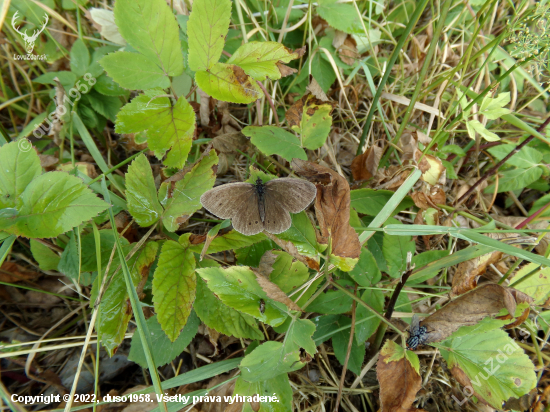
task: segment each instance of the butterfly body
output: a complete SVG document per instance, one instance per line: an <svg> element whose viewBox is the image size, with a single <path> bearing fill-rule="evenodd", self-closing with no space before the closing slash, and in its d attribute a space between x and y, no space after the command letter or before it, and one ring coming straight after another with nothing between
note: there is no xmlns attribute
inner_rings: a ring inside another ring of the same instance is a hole
<svg viewBox="0 0 550 412"><path fill-rule="evenodd" d="M300 179L286 178L274 179L264 183L259 177L254 184L242 182L225 184L214 188L201 195L201 203L210 212L222 219L232 219L233 228L243 234L251 236L264 231L275 234L285 232L292 224L290 213L298 213L307 207L314 200L316 193L316 187L311 183Z"/></svg>
<svg viewBox="0 0 550 412"><path fill-rule="evenodd" d="M406 340L407 349L411 350L415 350L419 346L425 344L427 340L429 334L425 326L420 326L418 316L414 313L412 320L409 332L410 337Z"/></svg>

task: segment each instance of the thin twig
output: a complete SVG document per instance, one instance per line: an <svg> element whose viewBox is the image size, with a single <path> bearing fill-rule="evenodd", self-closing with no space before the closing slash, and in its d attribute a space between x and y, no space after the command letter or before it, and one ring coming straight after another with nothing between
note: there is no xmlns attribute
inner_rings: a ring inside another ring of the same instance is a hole
<svg viewBox="0 0 550 412"><path fill-rule="evenodd" d="M454 206L456 207L463 203L475 190L479 185L489 177L496 173L501 166L515 154L532 141L535 137L534 135L530 135L525 141L520 144L492 168L488 171L477 181L472 185L468 191L457 200ZM536 129L540 134L550 122L550 117L549 117Z"/></svg>
<svg viewBox="0 0 550 412"><path fill-rule="evenodd" d="M259 81L257 81L257 83L263 91L266 98L273 112L275 120L277 127L280 127L279 119L273 102L270 95L269 94L263 84ZM260 113L258 115L260 118Z"/></svg>

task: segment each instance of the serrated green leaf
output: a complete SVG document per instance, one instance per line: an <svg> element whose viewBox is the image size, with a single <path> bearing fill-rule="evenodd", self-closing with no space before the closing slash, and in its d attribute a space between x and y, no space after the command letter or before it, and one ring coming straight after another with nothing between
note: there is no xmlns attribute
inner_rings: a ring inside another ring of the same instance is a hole
<svg viewBox="0 0 550 412"><path fill-rule="evenodd" d="M222 303L208 288L200 276L197 280L197 293L194 308L201 320L209 327L228 336L232 336L239 338L261 340L265 338L258 327L257 322L252 316L240 312Z"/></svg>
<svg viewBox="0 0 550 412"><path fill-rule="evenodd" d="M164 226L168 230L173 232L178 229L180 223L179 219L185 216L190 216L202 207L200 200L201 195L213 187L216 177L215 166L219 162L215 150L211 150L208 155L204 156L199 163L194 166L184 177L182 180L177 181L173 189L170 183L163 183L159 191L159 198L165 209L162 217ZM167 196L169 188L171 192L171 197Z"/></svg>
<svg viewBox="0 0 550 412"><path fill-rule="evenodd" d="M542 174L542 169L539 167L532 167L528 169L520 169L520 168L499 172L500 177L498 183L498 193L517 190L518 189L522 189L539 179ZM493 193L495 189L495 184L491 184L483 191L486 193Z"/></svg>
<svg viewBox="0 0 550 412"><path fill-rule="evenodd" d="M100 63L110 77L123 88L134 90L145 90L158 87L163 89L170 87L170 80L155 62L155 61L143 55L124 51L118 51L109 54L102 58Z"/></svg>
<svg viewBox="0 0 550 412"><path fill-rule="evenodd" d="M315 324L316 329L313 335L313 339L316 345L319 345L326 341L340 331L338 330L342 325L339 324L340 318L345 318L344 316L338 315L325 315L321 316L316 316L310 320Z"/></svg>
<svg viewBox="0 0 550 412"><path fill-rule="evenodd" d="M59 255L54 252L48 247L34 239L30 239L30 248L34 259L38 262L40 269L45 270L56 270L60 259Z"/></svg>
<svg viewBox="0 0 550 412"><path fill-rule="evenodd" d="M180 355L189 344L196 334L201 321L192 311L187 322L181 333L175 342L171 342L162 329L155 314L146 321L151 336L152 344L152 353L156 368L162 366L170 362ZM147 363L143 349L142 343L139 334L135 333L132 338L130 351L128 359L138 364L143 368L147 368Z"/></svg>
<svg viewBox="0 0 550 412"><path fill-rule="evenodd" d="M332 345L334 350L334 354L342 366L343 365L347 355L351 328L347 328L336 333L332 338ZM356 339L352 339L352 344L350 350L350 354L347 366L349 370L358 375L360 374L362 365L365 355L365 347L364 343L358 344ZM339 320L339 327L351 325L351 319L344 316L341 316Z"/></svg>
<svg viewBox="0 0 550 412"><path fill-rule="evenodd" d="M145 155L141 154L130 165L126 174L126 197L128 206L128 210L140 226L145 227L150 226L159 220L163 212L162 207L159 202L152 172L151 167Z"/></svg>
<svg viewBox="0 0 550 412"><path fill-rule="evenodd" d="M258 319L273 326L280 325L285 319L287 315L285 311L281 309L281 304L268 298L266 293L258 283L254 274L248 267L235 266L224 269L220 268L201 268L196 271L206 283L208 287L224 304ZM260 310L260 300L264 299L265 307L263 313Z"/></svg>
<svg viewBox="0 0 550 412"><path fill-rule="evenodd" d="M283 292L287 293L291 291L296 287L301 285L308 279L309 275L308 269L301 261L293 261L293 257L285 251L273 251L272 253L277 256L272 266L273 269L269 275L269 280L278 286Z"/></svg>
<svg viewBox="0 0 550 412"><path fill-rule="evenodd" d="M87 71L90 64L90 55L88 50L85 44L81 39L77 39L73 44L70 53L70 67L72 72L79 77L82 77Z"/></svg>
<svg viewBox="0 0 550 412"><path fill-rule="evenodd" d="M35 178L25 189L17 200L16 208L18 211L17 216L5 220L3 224L9 227L6 232L30 238L42 238L55 237L90 219L106 209L108 204L96 196L80 179L63 172L49 172Z"/></svg>
<svg viewBox="0 0 550 412"><path fill-rule="evenodd" d="M163 93L160 89L155 89L137 97L123 107L117 116L115 130L119 133L135 133L147 130L147 140L149 148L154 151L164 153L170 148L177 153L177 158L170 157L165 160L165 165L172 167L183 167L186 161L188 153L191 147L195 124L195 116L191 105L181 96L173 106L167 97L155 97Z"/></svg>
<svg viewBox="0 0 550 412"><path fill-rule="evenodd" d="M104 75L104 70L100 64L100 60L106 55L119 49L119 47L111 46L103 46L96 48L93 52L91 62L87 70L87 72L91 74L97 81L99 77Z"/></svg>
<svg viewBox="0 0 550 412"><path fill-rule="evenodd" d="M376 263L376 261L372 253L366 248L362 248L359 260L356 265L349 273L350 277L356 281L359 286L365 287L369 287L379 282L381 278L381 273Z"/></svg>
<svg viewBox="0 0 550 412"><path fill-rule="evenodd" d="M362 189L358 189L354 190L351 190L350 194L351 200L351 206L359 213L375 216L379 213L393 195L394 191L384 190ZM411 198L406 196L399 204L393 212L395 214L414 205L414 203Z"/></svg>
<svg viewBox="0 0 550 412"><path fill-rule="evenodd" d="M79 257L79 248L76 241L76 237L74 231L69 233L69 240L61 256L60 260L58 264L57 270L73 280L78 282L79 272L79 264L80 266Z"/></svg>
<svg viewBox="0 0 550 412"><path fill-rule="evenodd" d="M170 340L174 343L185 325L195 299L196 288L195 265L195 256L189 249L189 232L180 238L180 243L168 240L164 243L154 275L153 284L153 301L160 325Z"/></svg>
<svg viewBox="0 0 550 412"><path fill-rule="evenodd" d="M511 99L510 92L504 92L506 93L501 93L495 98L491 98L488 94L484 97L480 107L480 112L484 112L488 110L493 110L502 108L509 103Z"/></svg>
<svg viewBox="0 0 550 412"><path fill-rule="evenodd" d="M251 103L262 97L262 91L259 85L239 67L231 64L216 63L207 71L200 71L196 72L195 79L199 87L206 93L216 99L234 103Z"/></svg>
<svg viewBox="0 0 550 412"><path fill-rule="evenodd" d="M187 23L187 33L191 33L194 35L189 36L189 58L188 56L189 67L195 72L211 69L218 61L222 53L226 36L228 32L231 14L231 1L227 0L195 0L193 3L193 8Z"/></svg>
<svg viewBox="0 0 550 412"><path fill-rule="evenodd" d="M317 12L330 26L346 33L351 34L365 34L358 14L353 5L346 3L340 3L336 0L320 0L318 3Z"/></svg>
<svg viewBox="0 0 550 412"><path fill-rule="evenodd" d="M398 236L390 235L385 233L383 243L383 253L386 260L390 276L394 278L400 277L406 268L407 254L409 252L414 255L416 247L415 243L410 236Z"/></svg>
<svg viewBox="0 0 550 412"><path fill-rule="evenodd" d="M114 81L111 77L106 74L102 74L102 75L98 77L95 85L94 86L94 90L103 95L110 96L129 96L129 91L121 87L116 83Z"/></svg>
<svg viewBox="0 0 550 412"><path fill-rule="evenodd" d="M278 402L260 402L260 407L259 412L287 412L292 410L292 399L293 393L287 374L281 374L273 378L253 383L245 381L240 375L235 384L234 395L247 396L251 396L258 395L263 397L272 396L277 396ZM253 412L253 410L248 402L243 407L242 412Z"/></svg>
<svg viewBox="0 0 550 412"><path fill-rule="evenodd" d="M129 321L132 315L132 312L126 285L122 272L118 271L109 285L101 300L100 307L101 315L98 322L98 332L101 342L111 356L124 338ZM151 265L155 258L159 245L155 242L148 242L142 250L134 255L128 263L128 266L133 285L137 286L141 279L143 270ZM105 276L111 276L119 265L119 261L118 254L115 254L109 273ZM100 281L100 276L97 276L95 284ZM147 269L143 275L148 276L148 270ZM129 249L129 246L123 249Z"/></svg>
<svg viewBox="0 0 550 412"><path fill-rule="evenodd" d="M316 346L312 338L315 331L315 325L312 321L305 319L297 319L291 326L287 333L285 345L290 348L292 344L298 348L303 348L309 355L313 357L317 351Z"/></svg>
<svg viewBox="0 0 550 412"><path fill-rule="evenodd" d="M274 378L279 375L300 369L306 364L300 361L300 349L294 346L289 351L281 342L269 341L262 344L255 349L243 359L239 367L244 380L253 383L268 380Z"/></svg>
<svg viewBox="0 0 550 412"><path fill-rule="evenodd" d="M511 397L519 398L535 387L537 380L533 364L529 358L507 333L499 329L505 322L492 319L487 319L474 326L463 327L446 340L434 345L439 348L450 369L456 368L470 380L470 385L478 396L494 408L500 409L503 403Z"/></svg>
<svg viewBox="0 0 550 412"><path fill-rule="evenodd" d="M113 96L105 96L100 94L92 89L89 93L85 95L92 108L97 112L106 118L114 122L117 114L121 108L122 104L121 100L117 97Z"/></svg>
<svg viewBox="0 0 550 412"><path fill-rule="evenodd" d="M277 154L290 162L294 158L307 160L307 156L305 152L300 146L300 140L294 135L276 126L247 126L241 131L244 135L251 138L251 142L263 153L267 155Z"/></svg>
<svg viewBox="0 0 550 412"><path fill-rule="evenodd" d="M262 81L269 77L273 81L281 78L281 73L278 67L277 62L287 63L299 57L298 53L293 53L283 45L277 42L266 41L264 42L251 42L243 44L227 61L228 64L234 64L242 68L245 72L255 80Z"/></svg>
<svg viewBox="0 0 550 412"><path fill-rule="evenodd" d="M183 71L183 57L180 47L178 26L173 13L164 0L117 0L114 9L115 21L121 35L130 45L159 66L166 76L179 76Z"/></svg>
<svg viewBox="0 0 550 412"><path fill-rule="evenodd" d="M504 115L510 114L512 110L501 108L497 109L488 110L481 112L486 118L493 120L497 119Z"/></svg>
<svg viewBox="0 0 550 412"><path fill-rule="evenodd" d="M42 169L40 165L40 160L35 150L24 151L23 147L30 147L30 142L26 139L6 144L0 147L0 157L2 165L0 168L0 209L15 207L17 201L27 186L36 178L41 175Z"/></svg>

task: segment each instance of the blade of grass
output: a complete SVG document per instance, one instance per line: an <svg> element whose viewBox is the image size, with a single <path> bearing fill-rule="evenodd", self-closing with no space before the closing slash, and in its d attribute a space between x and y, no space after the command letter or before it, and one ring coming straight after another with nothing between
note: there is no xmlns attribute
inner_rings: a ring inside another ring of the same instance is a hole
<svg viewBox="0 0 550 412"><path fill-rule="evenodd" d="M12 246L15 241L16 237L15 235L9 235L3 242L1 247L0 248L0 266L2 265L6 258Z"/></svg>
<svg viewBox="0 0 550 412"><path fill-rule="evenodd" d="M363 129L356 155L360 155L362 151L371 122L379 100L389 77L392 69L398 57L402 50L405 43L425 8L429 0L420 0L417 4L415 9L394 50L387 63L386 69L380 82L376 93L371 104Z"/></svg>

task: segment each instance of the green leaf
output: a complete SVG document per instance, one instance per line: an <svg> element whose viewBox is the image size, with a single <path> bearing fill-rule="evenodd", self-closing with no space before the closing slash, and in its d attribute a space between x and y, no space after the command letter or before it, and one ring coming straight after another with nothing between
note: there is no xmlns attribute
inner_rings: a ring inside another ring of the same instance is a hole
<svg viewBox="0 0 550 412"><path fill-rule="evenodd" d="M504 93L500 93L496 98L491 98L489 94L485 95L482 101L480 108L480 112L484 112L488 110L492 110L499 109L503 107L509 103L511 99L509 91Z"/></svg>
<svg viewBox="0 0 550 412"><path fill-rule="evenodd" d="M393 196L394 192L387 190L359 189L351 190L350 194L351 200L351 206L359 213L376 216L388 202L391 197ZM411 198L407 196L401 201L392 214L396 214L414 205L414 203Z"/></svg>
<svg viewBox="0 0 550 412"><path fill-rule="evenodd" d="M279 402L260 402L260 412L287 412L292 410L292 401L293 393L287 374L281 374L273 378L252 383L245 381L240 375L237 379L235 384L234 395L247 396L251 396L258 395L264 397L271 396L276 396ZM245 403L242 412L253 412L249 403Z"/></svg>
<svg viewBox="0 0 550 412"><path fill-rule="evenodd" d="M475 132L479 133L481 137L488 141L499 141L500 137L494 133L486 129L479 121L475 120L471 120L466 122L467 130L470 138L475 139Z"/></svg>
<svg viewBox="0 0 550 412"><path fill-rule="evenodd" d="M97 261L95 239L94 233L90 233L81 237L81 247L82 253L81 272L92 272L97 270ZM99 230L100 254L101 266L104 271L107 266L116 243L112 229ZM127 239L121 236L120 241L124 247L130 244Z"/></svg>
<svg viewBox="0 0 550 412"><path fill-rule="evenodd" d="M292 344L292 348L288 348L282 343L273 341L269 341L262 344L255 349L243 359L239 367L244 380L253 383L268 380L274 378L279 375L301 369L306 364L300 361L300 349Z"/></svg>
<svg viewBox="0 0 550 412"><path fill-rule="evenodd" d="M318 51L315 55L312 60L311 69L311 74L319 84L322 90L326 93L330 88L336 79L336 75L333 68L331 64L322 57L322 52ZM307 75L307 71L303 72Z"/></svg>
<svg viewBox="0 0 550 412"><path fill-rule="evenodd" d="M233 230L215 238L211 243L208 249L208 253L216 253L228 250L238 249L258 243L263 241L268 240L265 234L261 233L251 236L247 236ZM193 245L190 249L199 254L202 250L202 243L197 245Z"/></svg>
<svg viewBox="0 0 550 412"><path fill-rule="evenodd" d="M26 139L6 144L0 147L0 157L2 165L0 168L0 209L15 207L19 198L27 186L36 178L41 175L42 169L40 164L40 160L35 150L23 150L27 147L30 147L30 142Z"/></svg>
<svg viewBox="0 0 550 412"><path fill-rule="evenodd" d="M141 154L130 165L126 174L126 197L128 206L128 210L140 226L145 227L150 226L159 220L162 214L163 210L158 200L157 193L152 172L151 167L145 155Z"/></svg>
<svg viewBox="0 0 550 412"><path fill-rule="evenodd" d="M121 100L117 97L107 96L102 95L92 89L89 93L85 95L88 101L94 110L106 118L114 122L117 114L121 108L122 104Z"/></svg>
<svg viewBox="0 0 550 412"><path fill-rule="evenodd" d="M533 364L529 358L507 333L499 329L505 321L486 319L479 324L461 328L445 341L433 345L439 348L450 369L456 368L470 380L470 385L478 396L495 409L501 408L503 403L511 397L519 398L535 387L537 380Z"/></svg>
<svg viewBox="0 0 550 412"><path fill-rule="evenodd" d="M340 318L345 318L345 316L337 315L325 315L321 316L318 316L311 319L314 324L315 324L316 328L313 338L316 345L319 345L326 341L339 332L340 324Z"/></svg>
<svg viewBox="0 0 550 412"><path fill-rule="evenodd" d="M228 64L235 64L244 70L246 74L259 81L263 81L269 78L272 80L277 80L281 78L281 73L278 67L278 62L287 63L299 57L298 53L293 53L283 45L277 42L266 41L264 42L251 42L243 44L227 61Z"/></svg>
<svg viewBox="0 0 550 412"><path fill-rule="evenodd" d="M195 261L194 254L189 249L189 232L180 238L179 243L169 240L164 243L154 275L153 284L153 301L160 325L170 340L174 343L185 325L192 308L196 290Z"/></svg>
<svg viewBox="0 0 550 412"><path fill-rule="evenodd" d="M213 329L228 336L232 336L239 338L262 340L264 336L258 327L257 322L252 316L240 312L224 304L208 288L200 276L197 280L197 290L194 308L197 314L204 324Z"/></svg>
<svg viewBox="0 0 550 412"><path fill-rule="evenodd" d="M335 355L339 362L343 365L347 354L350 337L351 328L347 328L335 334L332 338L332 343ZM356 339L352 339L352 343L348 363L348 369L358 375L360 374L362 365L365 355L365 347L364 343L358 344ZM339 327L351 325L351 319L344 316L341 316L339 320Z"/></svg>
<svg viewBox="0 0 550 412"><path fill-rule="evenodd" d="M56 85L56 83L53 79L57 77L64 88L69 89L74 86L77 79L77 77L74 73L67 71L62 71L58 72L48 72L35 78L32 80L34 83Z"/></svg>
<svg viewBox="0 0 550 412"><path fill-rule="evenodd" d="M362 305L358 304L356 306L356 319L360 320L360 323L356 321L355 336L356 344L362 344L374 334L378 328L381 321L379 317L375 316L372 312ZM379 313L382 313L384 309L384 304L385 298L383 292L377 289L366 289L360 298Z"/></svg>
<svg viewBox="0 0 550 412"><path fill-rule="evenodd" d="M381 278L381 273L376 263L376 261L372 253L366 248L362 248L358 263L356 265L349 273L350 277L356 281L359 286L365 287L369 287L379 282Z"/></svg>
<svg viewBox="0 0 550 412"><path fill-rule="evenodd" d="M38 262L40 269L45 270L56 270L59 263L60 259L59 255L54 252L48 247L37 241L31 238L30 243L30 248L34 259Z"/></svg>
<svg viewBox="0 0 550 412"><path fill-rule="evenodd" d="M291 326L288 331L285 340L285 345L290 348L292 344L296 347L303 348L312 358L317 352L316 346L312 338L315 331L315 325L312 321L305 319L297 319Z"/></svg>
<svg viewBox="0 0 550 412"><path fill-rule="evenodd" d="M192 311L187 322L181 333L175 342L171 342L162 329L155 314L146 321L151 336L154 362L156 367L162 366L170 362L180 355L189 344L196 334L201 321ZM147 368L147 363L143 349L142 343L139 334L135 333L132 338L130 351L128 359L138 364L143 368Z"/></svg>
<svg viewBox="0 0 550 412"><path fill-rule="evenodd" d="M171 9L164 0L117 0L114 9L115 21L120 33L129 44L143 55L158 65L166 76L179 76L183 71L183 57L180 46L178 25Z"/></svg>
<svg viewBox="0 0 550 412"><path fill-rule="evenodd" d="M539 167L533 167L528 169L517 169L507 170L503 172L499 172L500 176L498 183L498 193L522 189L539 179L542 174L542 169ZM495 184L491 184L483 191L486 193L493 193L495 189Z"/></svg>
<svg viewBox="0 0 550 412"><path fill-rule="evenodd" d="M80 179L63 172L49 172L35 178L25 189L17 200L16 208L18 212L17 216L5 220L6 226L11 226L7 231L13 234L30 238L42 238L55 237L90 219L107 208L108 204L96 196Z"/></svg>
<svg viewBox="0 0 550 412"><path fill-rule="evenodd" d="M104 76L104 70L100 64L100 60L106 55L112 52L116 52L119 47L111 46L103 46L95 49L92 56L91 63L87 70L97 81L100 76Z"/></svg>
<svg viewBox="0 0 550 412"><path fill-rule="evenodd" d="M518 290L525 293L533 298L535 305L544 305L550 295L550 268L541 266L532 262L517 271L513 278L513 287Z"/></svg>
<svg viewBox="0 0 550 412"><path fill-rule="evenodd" d="M218 158L214 149L207 154L189 172L185 174L184 178L176 182L175 187L171 187L171 183L163 183L159 191L159 198L165 209L162 219L166 229L173 232L177 230L182 218L190 216L202 207L200 200L201 195L213 187L216 178L215 167L218 162ZM171 197L168 196L169 188L171 192Z"/></svg>
<svg viewBox="0 0 550 412"><path fill-rule="evenodd" d="M350 311L353 299L349 296L340 290L326 290L317 297L306 309L310 312L315 312L323 314L341 314ZM338 280L337 283L344 287L353 287L352 282L344 280Z"/></svg>
<svg viewBox="0 0 550 412"><path fill-rule="evenodd" d="M69 240L61 256L60 260L58 264L57 270L73 280L78 282L79 274L79 264L80 266L79 257L79 249L76 241L76 237L74 231L69 234ZM97 267L94 269L97 270Z"/></svg>
<svg viewBox="0 0 550 412"><path fill-rule="evenodd" d="M216 99L234 103L251 103L262 97L262 91L259 85L239 67L235 65L220 63L216 63L207 71L200 71L196 72L195 80L200 88L206 93Z"/></svg>
<svg viewBox="0 0 550 412"><path fill-rule="evenodd" d="M317 99L311 94L306 97L301 99L302 105L300 112L295 114L298 116L289 116L291 111L287 112L287 119L292 130L300 134L301 138L301 146L311 150L315 150L323 146L329 134L332 123L331 113L333 109L332 105L326 102L323 102ZM298 108L294 111L298 112Z"/></svg>
<svg viewBox="0 0 550 412"><path fill-rule="evenodd" d="M73 44L70 53L70 67L72 72L79 77L82 77L87 71L90 64L90 55L88 50L84 42L79 38Z"/></svg>
<svg viewBox="0 0 550 412"><path fill-rule="evenodd" d="M338 3L337 0L320 0L318 2L317 13L332 27L349 34L365 34L358 14L353 5L345 3Z"/></svg>
<svg viewBox="0 0 550 412"><path fill-rule="evenodd" d="M264 240L264 241L248 246L238 249L234 250L235 256L239 265L245 266L258 267L260 263L260 260L264 254L264 253L277 247L275 243L270 240Z"/></svg>
<svg viewBox="0 0 550 412"><path fill-rule="evenodd" d="M536 166L542 162L543 158L543 153L531 147L525 146L506 161L507 165L515 166L519 168L527 169ZM504 158L516 148L516 145L508 144L503 144L487 149L489 153L499 160Z"/></svg>
<svg viewBox="0 0 550 412"><path fill-rule="evenodd" d="M124 51L120 51L106 55L101 59L100 63L110 77L122 87L131 90L143 90L152 89L158 87L163 89L170 87L170 80L155 62L155 61L143 55Z"/></svg>
<svg viewBox="0 0 550 412"><path fill-rule="evenodd" d="M416 247L414 242L410 236L398 236L390 235L385 233L383 243L383 253L386 260L390 276L394 278L400 277L406 268L407 254L409 252L414 255Z"/></svg>
<svg viewBox="0 0 550 412"><path fill-rule="evenodd" d="M121 87L116 83L114 81L111 77L105 74L98 77L95 86L94 84L94 89L101 94L108 96L127 96L129 93L129 91Z"/></svg>
<svg viewBox="0 0 550 412"><path fill-rule="evenodd" d="M258 283L254 274L248 267L236 266L225 268L201 268L196 271L206 283L208 287L224 304L256 318L272 326L277 326L284 322L287 315L285 311L280 307L285 306L268 298L266 294ZM265 309L263 313L260 310L260 300L264 299L265 305Z"/></svg>
<svg viewBox="0 0 550 412"><path fill-rule="evenodd" d="M218 61L222 53L226 36L228 32L231 14L231 1L227 0L195 0L193 3L193 8L187 23L187 33L193 33L189 38L189 58L188 56L189 67L195 72L211 69Z"/></svg>
<svg viewBox="0 0 550 412"><path fill-rule="evenodd" d="M283 292L287 293L291 291L296 287L301 285L308 279L309 275L308 269L301 261L293 261L293 257L285 251L274 251L272 252L276 257L271 269L273 269L269 275L269 280L278 286Z"/></svg>
<svg viewBox="0 0 550 412"><path fill-rule="evenodd" d="M101 300L100 309L102 316L100 316L98 323L98 332L101 342L111 356L122 341L126 332L127 326L132 315L132 312L126 285L122 272L118 271L109 285ZM142 278L142 270L147 277L149 271L144 269L149 267L155 259L158 248L157 242L148 242L142 250L134 255L130 260L128 264L133 285L136 287ZM107 276L111 276L119 265L119 261L118 254L115 254L110 270ZM96 284L101 281L100 276L96 277Z"/></svg>
<svg viewBox="0 0 550 412"><path fill-rule="evenodd" d="M289 162L294 158L307 160L307 156L305 152L300 146L300 140L294 135L276 126L247 126L241 131L244 135L251 138L251 142L263 153L267 155L271 155L276 154L282 157Z"/></svg>
<svg viewBox="0 0 550 412"><path fill-rule="evenodd" d="M305 212L301 212L297 214L291 214L292 224L288 230L280 234L276 235L279 239L291 242L297 249L300 254L311 258L318 262L319 262L319 253L324 251L328 245L322 245L317 242L316 232L310 220Z"/></svg>
<svg viewBox="0 0 550 412"><path fill-rule="evenodd" d="M181 96L173 107L168 97L154 97L164 93L160 90L154 89L133 99L130 103L125 105L118 114L115 129L117 133L135 133L147 130L147 140L149 148L156 152L157 157L160 158L158 152L162 154L171 148L177 154L176 158L168 157L164 162L165 166L182 168L185 163L191 147L195 124L195 116L191 105Z"/></svg>

